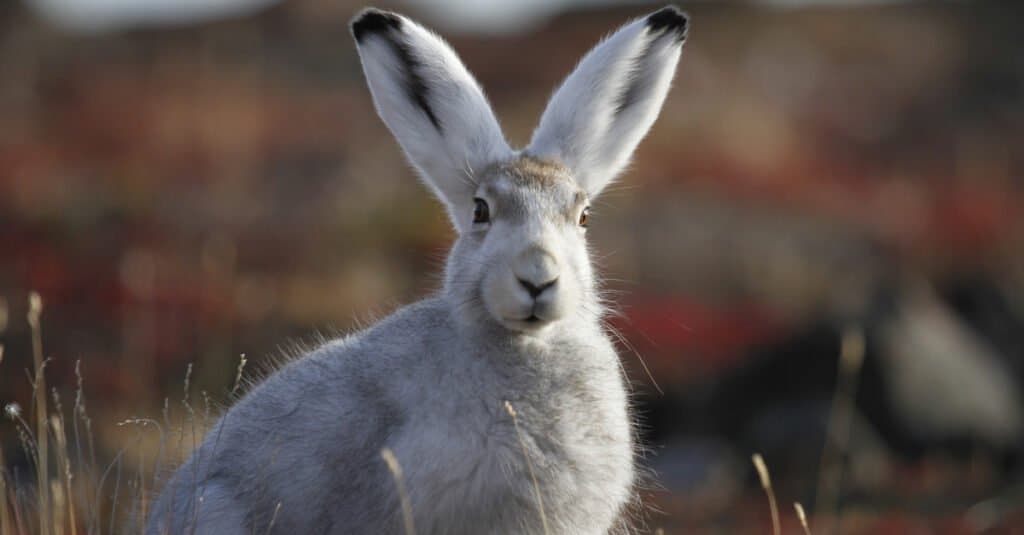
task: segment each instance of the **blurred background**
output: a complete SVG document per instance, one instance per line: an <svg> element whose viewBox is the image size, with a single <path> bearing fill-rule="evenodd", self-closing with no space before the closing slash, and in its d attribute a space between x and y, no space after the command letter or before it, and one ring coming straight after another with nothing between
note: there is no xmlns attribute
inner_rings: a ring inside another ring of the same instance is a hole
<svg viewBox="0 0 1024 535"><path fill-rule="evenodd" d="M814 533L1024 533L1024 43L1020 2L772 0L759 2L685 2L693 23L672 92L629 172L595 204L590 237L621 314L613 319L635 390L649 476L647 528L672 533L769 533L769 512L749 457L760 451L770 467L786 533L799 530L790 502L800 500L812 514ZM444 254L454 235L441 208L420 185L373 109L346 24L363 0L6 0L0 4L0 292L9 313L0 316L0 403L31 404L32 335L24 318L31 289L45 302L41 327L48 382L66 401L74 397L79 363L101 466L141 439L118 421L161 414L167 398L180 400L187 369L192 392L226 404L242 353L254 367L295 344L355 328L437 288ZM552 90L596 41L626 20L661 6L642 2L413 0L382 3L442 32L485 88L512 144L525 144ZM33 480L12 421L0 424L8 473Z"/></svg>

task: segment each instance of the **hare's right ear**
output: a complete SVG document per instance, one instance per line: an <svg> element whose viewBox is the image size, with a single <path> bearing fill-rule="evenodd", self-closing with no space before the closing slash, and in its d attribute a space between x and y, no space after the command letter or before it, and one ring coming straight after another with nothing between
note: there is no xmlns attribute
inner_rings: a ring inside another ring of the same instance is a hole
<svg viewBox="0 0 1024 535"><path fill-rule="evenodd" d="M560 161L571 169L578 183L591 196L596 196L625 166L640 140L646 134L659 112L669 89L687 32L688 22L687 16L673 6L669 6L627 24L590 51L552 97L526 152L541 157Z"/></svg>
<svg viewBox="0 0 1024 535"><path fill-rule="evenodd" d="M439 37L403 16L370 8L356 16L351 25L364 71L377 111L424 180L445 204L458 231L469 227L471 219L475 181L474 173L497 161L509 158L513 154L504 137L487 100L479 86L450 47Z"/></svg>

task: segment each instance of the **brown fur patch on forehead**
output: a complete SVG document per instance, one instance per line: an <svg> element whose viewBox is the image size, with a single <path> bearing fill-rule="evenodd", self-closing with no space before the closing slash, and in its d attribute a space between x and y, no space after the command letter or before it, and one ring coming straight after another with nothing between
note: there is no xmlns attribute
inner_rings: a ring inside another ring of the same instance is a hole
<svg viewBox="0 0 1024 535"><path fill-rule="evenodd" d="M551 186L561 182L572 182L572 178L568 168L557 162L539 159L531 156L523 156L519 158L499 163L487 171L498 172L504 174L520 185L539 187Z"/></svg>

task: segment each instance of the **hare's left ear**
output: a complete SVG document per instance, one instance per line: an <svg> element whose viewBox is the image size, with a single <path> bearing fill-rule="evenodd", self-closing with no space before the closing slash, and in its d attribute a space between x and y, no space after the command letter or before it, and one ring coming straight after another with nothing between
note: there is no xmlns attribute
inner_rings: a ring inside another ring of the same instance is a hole
<svg viewBox="0 0 1024 535"><path fill-rule="evenodd" d="M589 52L552 97L526 152L539 157L559 160L572 170L578 183L591 196L595 196L624 168L637 145L656 119L669 89L687 32L688 20L686 15L673 6L669 6L624 26Z"/></svg>
<svg viewBox="0 0 1024 535"><path fill-rule="evenodd" d="M445 204L458 230L468 228L472 215L472 198L475 188L473 174L492 163L509 158L512 154L488 102L479 86L450 47L439 37L403 16L370 8L354 17L351 27L376 109L426 183Z"/></svg>

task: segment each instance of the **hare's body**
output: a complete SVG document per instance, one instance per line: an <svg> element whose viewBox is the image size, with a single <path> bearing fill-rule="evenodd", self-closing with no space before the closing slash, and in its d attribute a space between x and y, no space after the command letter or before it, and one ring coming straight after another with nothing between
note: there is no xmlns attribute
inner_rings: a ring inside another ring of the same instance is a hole
<svg viewBox="0 0 1024 535"><path fill-rule="evenodd" d="M521 152L510 149L481 90L445 42L401 15L366 9L351 26L377 110L432 190L445 202L459 236L448 258L444 288L439 295L403 309L360 334L331 343L285 366L249 393L223 416L188 462L176 472L150 510L147 531L155 533L397 533L404 529L402 486L417 534L501 533L597 534L609 531L631 497L635 462L625 383L616 354L601 325L603 308L584 240L590 202L619 171L654 120L667 93L686 32L686 17L671 6L626 25L589 53L553 97L529 146ZM389 449L402 469L396 479L381 457Z"/></svg>
<svg viewBox="0 0 1024 535"><path fill-rule="evenodd" d="M197 454L177 474L154 511L169 511L174 518L192 519L194 473L207 488L197 516L203 521L227 517L242 520L243 532L265 533L273 518L273 533L401 533L402 523L395 481L381 460L381 449L388 447L400 461L418 533L543 533L535 489L539 487L546 518L553 533L597 533L606 530L629 497L633 474L631 432L626 409L626 393L615 351L596 325L580 325L543 343L507 337L464 337L443 298L434 298L404 308L360 335L332 342L283 368L239 402L211 432ZM507 400L518 414L519 434L503 403ZM537 487L524 460L523 444L531 458ZM183 525L175 525L170 532L181 533Z"/></svg>

